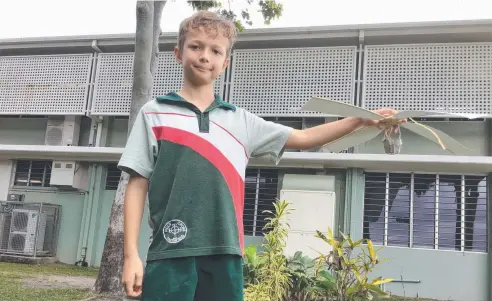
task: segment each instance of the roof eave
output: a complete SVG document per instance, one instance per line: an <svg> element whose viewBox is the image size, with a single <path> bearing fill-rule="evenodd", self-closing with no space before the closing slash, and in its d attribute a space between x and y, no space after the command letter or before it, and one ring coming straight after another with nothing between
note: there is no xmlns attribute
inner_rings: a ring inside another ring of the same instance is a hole
<svg viewBox="0 0 492 301"><path fill-rule="evenodd" d="M456 34L480 33L484 34L491 33L492 25L492 20L486 19L482 20L469 20L422 22L400 23L365 24L326 26L296 27L248 29L238 35L238 42L282 40L346 38L358 38L362 31L365 38L392 36L421 35ZM90 47L95 40L99 46L123 46L134 45L134 33L112 34L69 36L36 37L17 39L0 39L0 50L9 49L46 48ZM163 32L160 38L160 44L175 44L177 36L177 32Z"/></svg>

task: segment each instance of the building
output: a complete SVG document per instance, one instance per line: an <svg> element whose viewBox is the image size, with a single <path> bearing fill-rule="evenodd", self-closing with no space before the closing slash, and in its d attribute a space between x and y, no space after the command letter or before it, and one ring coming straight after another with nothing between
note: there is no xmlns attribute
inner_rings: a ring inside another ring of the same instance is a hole
<svg viewBox="0 0 492 301"><path fill-rule="evenodd" d="M396 280L385 288L399 295L470 301L491 300L490 217L490 174L492 170L492 123L488 119L464 120L448 116L420 121L443 131L476 151L472 156L452 156L431 142L404 131L402 155L385 155L381 142L376 139L342 153L334 154L320 149L303 152L287 151L278 166L271 165L267 159L251 160L248 170L244 219L248 245L262 240L263 212L277 196L299 204L299 200L316 205L305 205L297 227L317 228L329 225L356 238L370 238L378 245L386 246L380 256L391 258L391 262L384 265L374 273ZM119 174L115 166L125 144L132 83L132 64L134 37L130 35L107 35L8 40L0 40L0 200L12 195L23 195L24 202L43 202L62 205L56 255L60 261L71 264L78 261L85 249L89 265L98 265L101 259L112 201L115 197ZM241 34L232 56L232 65L216 85L217 92L233 103L265 118L303 129L339 117L295 111L311 96L323 96L369 108L392 107L399 109L434 110L492 115L492 21L479 21L419 23L249 30ZM181 76L171 52L176 40L175 33L164 33L160 40L160 56L153 94L161 94L180 87ZM149 230L144 219L140 244L144 259ZM310 238L298 236L299 249Z"/></svg>

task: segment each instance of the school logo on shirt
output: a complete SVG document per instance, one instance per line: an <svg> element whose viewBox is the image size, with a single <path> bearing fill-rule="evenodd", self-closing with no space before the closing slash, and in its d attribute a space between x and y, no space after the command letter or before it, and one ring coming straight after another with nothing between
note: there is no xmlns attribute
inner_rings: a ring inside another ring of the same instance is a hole
<svg viewBox="0 0 492 301"><path fill-rule="evenodd" d="M168 221L164 226L163 231L163 235L167 242L173 244L179 243L181 241L186 238L187 232L187 227L181 220L173 219L175 220Z"/></svg>

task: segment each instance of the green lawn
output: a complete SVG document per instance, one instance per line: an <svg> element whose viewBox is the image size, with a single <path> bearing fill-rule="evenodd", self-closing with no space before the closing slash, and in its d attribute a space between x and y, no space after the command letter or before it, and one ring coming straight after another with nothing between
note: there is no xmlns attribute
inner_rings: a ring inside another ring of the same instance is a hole
<svg viewBox="0 0 492 301"><path fill-rule="evenodd" d="M83 280L86 286L91 287L97 275L97 268L84 268L71 265L56 264L38 265L34 265L3 263L0 263L0 301L78 301L85 300L96 296L87 288L76 288ZM377 299L373 301L432 301L427 299L416 299L396 297Z"/></svg>
<svg viewBox="0 0 492 301"><path fill-rule="evenodd" d="M74 281L80 278L73 278L79 276L84 276L87 283L87 277L91 277L95 278L97 274L97 270L93 268L85 268L68 265L53 264L47 265L30 265L22 264L0 263L0 300L11 301L66 301L83 300L93 296L89 289L71 288L68 281L68 285L48 279L58 279ZM56 288L49 288L52 286ZM66 286L66 288L61 287Z"/></svg>
<svg viewBox="0 0 492 301"><path fill-rule="evenodd" d="M426 299L418 298L420 299L412 298L394 297L387 297L389 298L384 298L378 299L380 298L373 299L373 301L439 301L437 300Z"/></svg>

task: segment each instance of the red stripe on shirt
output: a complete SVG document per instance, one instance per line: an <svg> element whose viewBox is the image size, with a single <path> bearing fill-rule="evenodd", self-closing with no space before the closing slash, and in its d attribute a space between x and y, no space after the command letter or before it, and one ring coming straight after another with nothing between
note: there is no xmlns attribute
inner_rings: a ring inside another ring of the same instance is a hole
<svg viewBox="0 0 492 301"><path fill-rule="evenodd" d="M244 181L230 161L211 143L197 135L180 129L164 126L155 126L153 130L157 140L164 140L188 147L207 159L211 164L215 166L223 176L227 184L232 196L235 209L239 238L239 243L242 252L244 249L243 210L244 206Z"/></svg>
<svg viewBox="0 0 492 301"><path fill-rule="evenodd" d="M227 133L241 145L243 149L247 160L249 159L249 157L248 155L245 147L238 138L237 138L229 131L228 130L217 123L213 121L210 121L214 124L223 130Z"/></svg>
<svg viewBox="0 0 492 301"><path fill-rule="evenodd" d="M237 138L228 130L216 122L212 120L210 121L228 134L237 142L240 144L244 151L245 156L248 161L249 157L247 153L247 151L243 143ZM179 113L167 112L147 112L144 114L153 115L174 115L192 118L196 118L196 115L191 115Z"/></svg>

